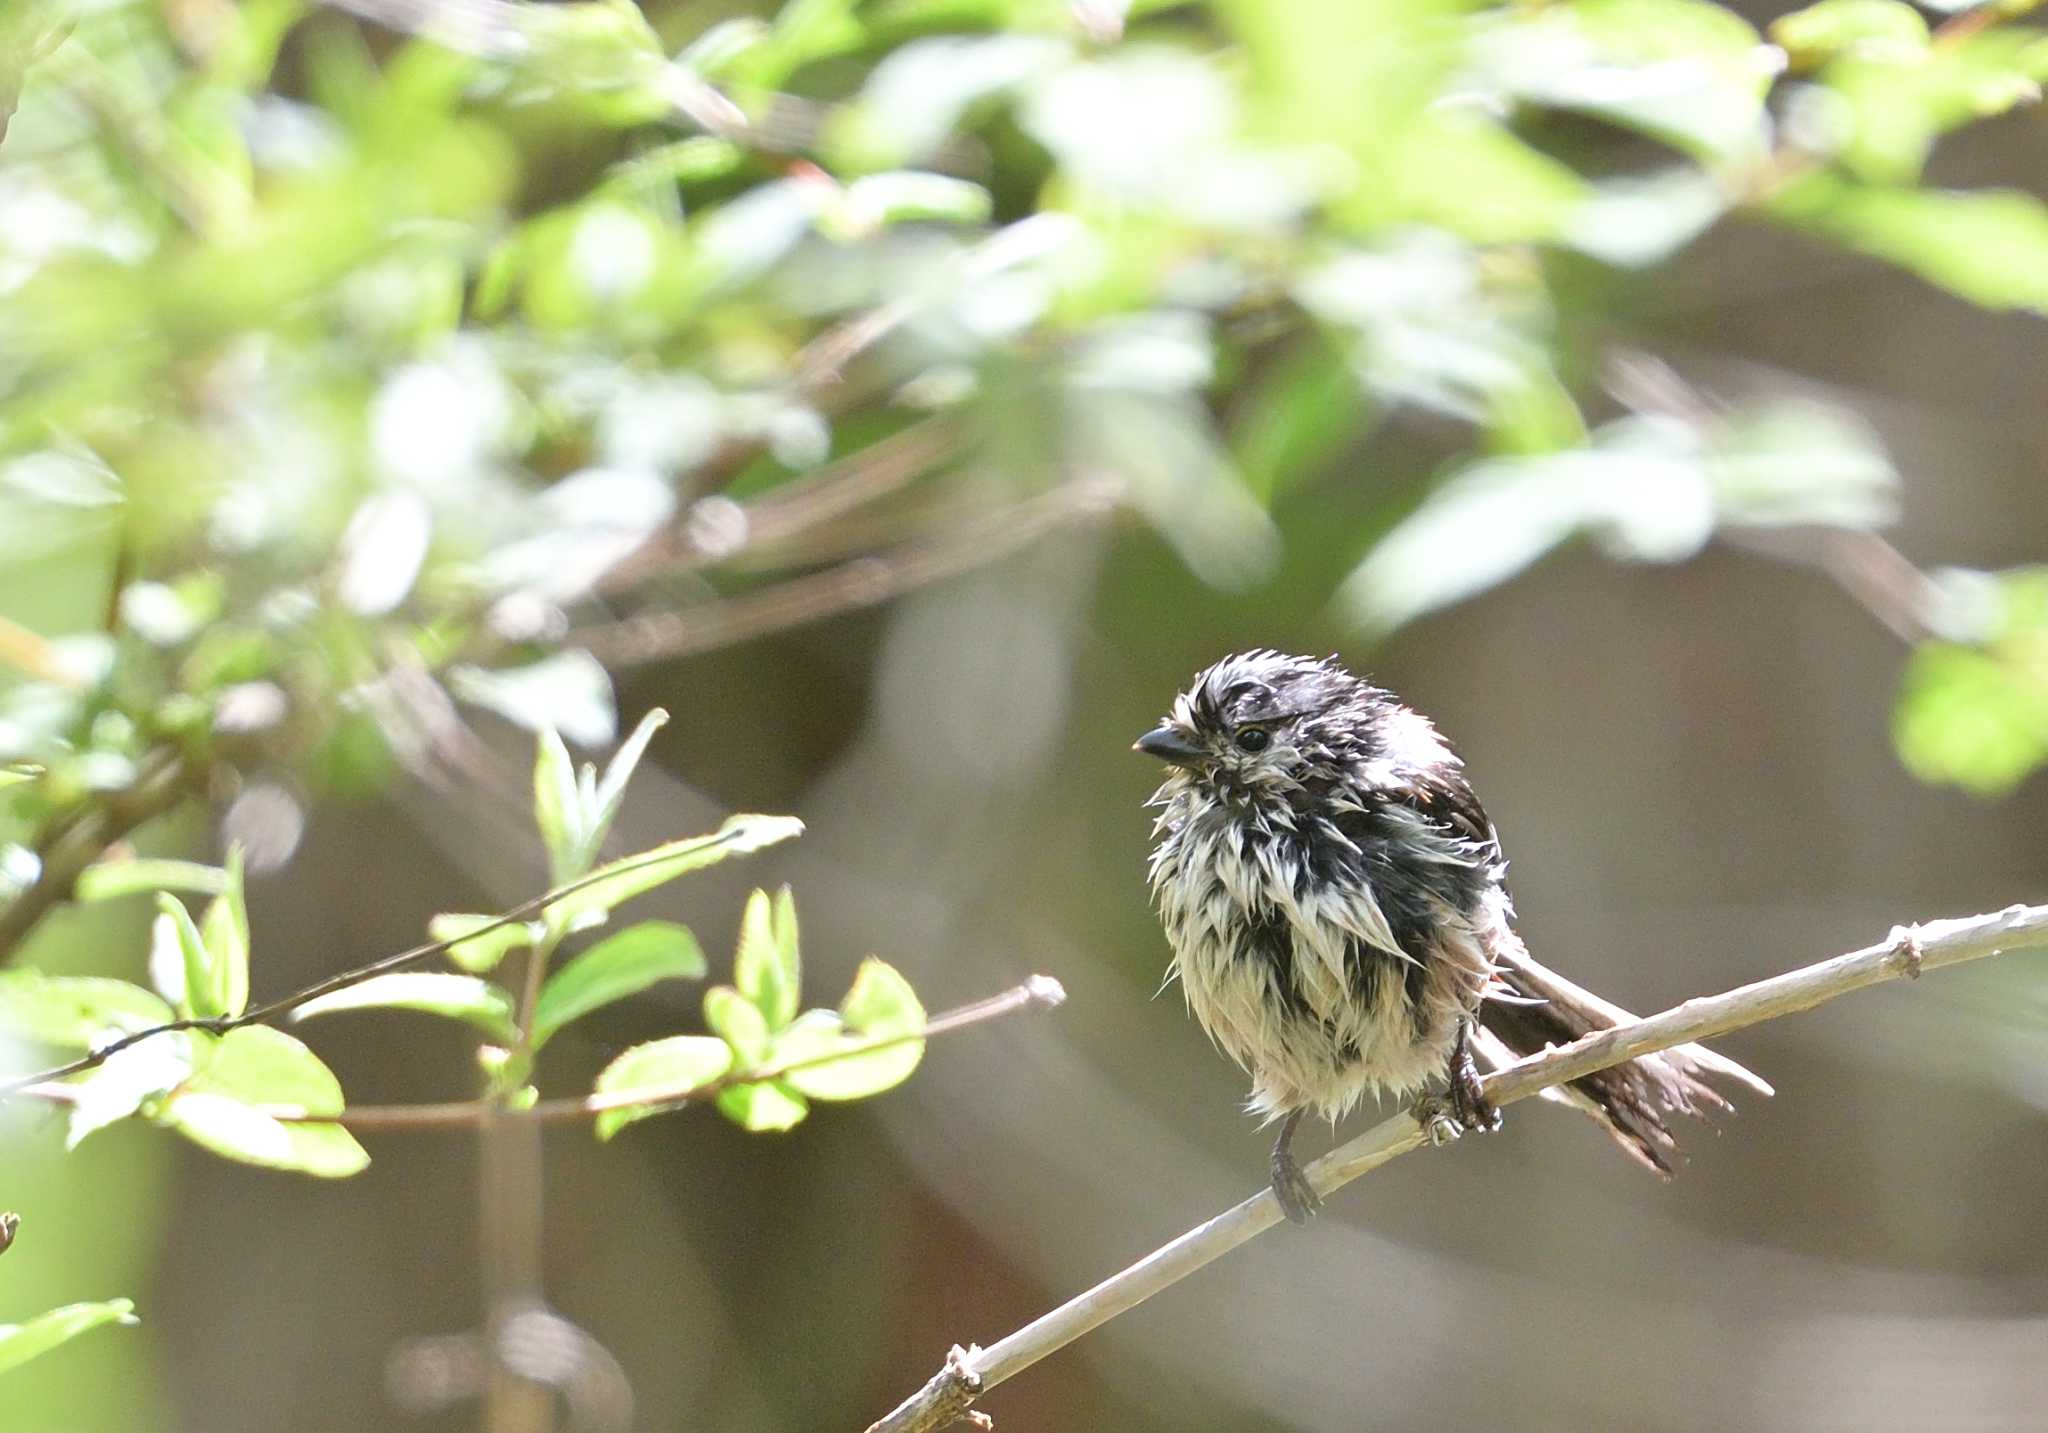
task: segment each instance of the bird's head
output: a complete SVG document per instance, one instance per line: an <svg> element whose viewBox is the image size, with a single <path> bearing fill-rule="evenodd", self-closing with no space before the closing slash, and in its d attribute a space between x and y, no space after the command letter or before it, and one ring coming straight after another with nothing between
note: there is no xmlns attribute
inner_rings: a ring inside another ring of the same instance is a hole
<svg viewBox="0 0 2048 1433"><path fill-rule="evenodd" d="M1322 775L1334 775L1347 761L1371 754L1369 743L1379 717L1392 705L1390 697L1349 674L1334 658L1316 659L1259 650L1227 657L1198 674L1186 691L1178 695L1166 720L1137 740L1134 749L1172 764L1186 779L1228 794L1251 797L1285 794Z"/></svg>

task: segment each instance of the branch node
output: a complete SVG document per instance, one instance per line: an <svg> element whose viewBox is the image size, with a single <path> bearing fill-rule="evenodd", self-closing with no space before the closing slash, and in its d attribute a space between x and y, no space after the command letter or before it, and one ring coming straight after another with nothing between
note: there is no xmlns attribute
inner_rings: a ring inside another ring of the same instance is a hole
<svg viewBox="0 0 2048 1433"><path fill-rule="evenodd" d="M1056 1008L1066 1000L1066 993L1062 984L1056 979L1048 975L1034 974L1025 982L1024 987L1032 1002L1046 1009Z"/></svg>
<svg viewBox="0 0 2048 1433"><path fill-rule="evenodd" d="M1908 926L1895 926L1890 935L1891 954L1889 963L1908 979L1918 980L1923 970L1924 952L1918 925Z"/></svg>
<svg viewBox="0 0 2048 1433"><path fill-rule="evenodd" d="M983 1390L983 1379L973 1366L982 1353L978 1345L955 1345L949 1349L944 1366L926 1384L889 1414L868 1427L865 1433L920 1433L947 1428L965 1421L982 1430L992 1429L993 1421L985 1414L976 1412L971 1406Z"/></svg>

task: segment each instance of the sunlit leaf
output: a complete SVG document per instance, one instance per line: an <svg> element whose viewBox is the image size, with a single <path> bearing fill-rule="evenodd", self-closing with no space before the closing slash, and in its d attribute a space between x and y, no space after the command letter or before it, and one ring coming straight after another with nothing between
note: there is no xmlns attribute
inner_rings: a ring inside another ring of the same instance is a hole
<svg viewBox="0 0 2048 1433"><path fill-rule="evenodd" d="M546 913L563 928L574 928L584 917L607 912L625 901L683 875L737 855L749 854L802 833L802 821L787 817L734 814L713 834L675 841L598 868L589 883L555 900Z"/></svg>
<svg viewBox="0 0 2048 1433"><path fill-rule="evenodd" d="M800 938L792 891L784 885L772 899L764 889L752 893L743 913L735 961L735 983L740 992L761 1012L771 1030L779 1030L794 1018L799 1007L801 979Z"/></svg>
<svg viewBox="0 0 2048 1433"><path fill-rule="evenodd" d="M464 700L489 709L518 725L535 730L552 727L568 740L583 746L601 745L615 739L616 711L609 675L586 651L568 650L520 668L489 670L473 666L459 666L450 672L450 688Z"/></svg>
<svg viewBox="0 0 2048 1433"><path fill-rule="evenodd" d="M174 943L182 982L182 1009L199 1018L217 1017L226 1013L226 993L224 976L186 907L176 897L162 893L157 898L162 920L168 922L168 933Z"/></svg>
<svg viewBox="0 0 2048 1433"><path fill-rule="evenodd" d="M170 1006L149 991L131 983L110 978L46 975L30 969L0 970L0 1031L19 1041L60 1050L85 1051L109 1039L167 1023L175 1017Z"/></svg>
<svg viewBox="0 0 2048 1433"><path fill-rule="evenodd" d="M1975 616L1978 641L1926 641L1916 648L1905 670L1893 720L1894 738L1903 764L1924 782L1956 785L1982 796L2002 795L2048 763L2048 570L2035 568L1999 574L1977 604L1987 609Z"/></svg>
<svg viewBox="0 0 2048 1433"><path fill-rule="evenodd" d="M708 1083L725 1074L732 1065L732 1051L724 1040L708 1036L677 1036L632 1047L610 1063L596 1080L595 1093L602 1096L672 1096ZM596 1118L596 1133L600 1139L608 1139L625 1125L658 1112L656 1108L630 1106L602 1111Z"/></svg>
<svg viewBox="0 0 2048 1433"><path fill-rule="evenodd" d="M223 868L175 859L131 858L97 862L80 874L75 891L76 899L86 903L116 899L127 895L164 890L179 890L205 895L222 896L230 886L229 873Z"/></svg>
<svg viewBox="0 0 2048 1433"><path fill-rule="evenodd" d="M785 1131L798 1123L808 1114L808 1105L795 1089L781 1081L765 1081L734 1086L720 1092L716 1100L720 1112L744 1128L754 1131Z"/></svg>
<svg viewBox="0 0 2048 1433"><path fill-rule="evenodd" d="M767 1058L772 1043L767 1021L757 1006L731 986L716 986L706 991L704 1005L707 1024L732 1046L736 1062L744 1068L757 1065Z"/></svg>
<svg viewBox="0 0 2048 1433"><path fill-rule="evenodd" d="M807 1011L776 1043L772 1058L777 1065L814 1060L875 1041L911 1034L923 1028L926 1013L908 982L886 963L872 957L863 961L838 1012ZM912 1074L922 1057L923 1040L907 1040L858 1054L840 1056L789 1070L784 1077L791 1086L814 1099L839 1100L862 1099L894 1087Z"/></svg>
<svg viewBox="0 0 2048 1433"><path fill-rule="evenodd" d="M498 917L469 913L443 913L429 921L429 934L436 941L454 941L447 952L452 962L473 973L487 973L497 967L511 950L530 946L544 937L544 930L539 922L500 922ZM473 931L483 932L465 939L466 934Z"/></svg>
<svg viewBox="0 0 2048 1433"><path fill-rule="evenodd" d="M343 1107L342 1090L330 1071L306 1046L287 1034L262 1026L246 1026L230 1032L208 1047L209 1037L194 1037L202 1051L195 1074L164 1100L157 1118L209 1150L238 1161L325 1177L347 1177L367 1166L369 1158L349 1132L333 1123L281 1119L279 1115L338 1115Z"/></svg>
<svg viewBox="0 0 2048 1433"><path fill-rule="evenodd" d="M217 984L222 1015L239 1016L247 1006L249 986L250 933L244 893L244 859L239 846L229 849L226 888L208 905L200 927Z"/></svg>
<svg viewBox="0 0 2048 1433"><path fill-rule="evenodd" d="M1819 172L1791 183L1767 207L1772 216L1897 266L1982 308L2048 311L2048 205L2031 195L2014 190L1951 191L1863 186L1833 173Z"/></svg>
<svg viewBox="0 0 2048 1433"><path fill-rule="evenodd" d="M588 815L580 797L574 762L553 726L543 726L539 732L534 772L534 809L536 823L549 856L552 884L561 885L585 873L588 862L584 854Z"/></svg>
<svg viewBox="0 0 2048 1433"><path fill-rule="evenodd" d="M394 972L366 979L302 1004L291 1013L295 1021L338 1012L372 1009L398 1009L433 1014L466 1023L505 1043L515 1037L513 1001L507 992L497 985L470 975L434 972Z"/></svg>
<svg viewBox="0 0 2048 1433"><path fill-rule="evenodd" d="M88 1135L135 1113L146 1100L161 1095L180 1084L193 1073L192 1043L184 1032L171 1032L115 1052L98 1067L71 1082L74 1091L67 1125L66 1148L74 1148Z"/></svg>
<svg viewBox="0 0 2048 1433"><path fill-rule="evenodd" d="M680 978L701 978L707 971L706 959L689 929L669 921L648 920L616 933L587 949L549 976L537 1005L531 1039L537 1049L563 1026L604 1005L634 995L662 981Z"/></svg>
<svg viewBox="0 0 2048 1433"><path fill-rule="evenodd" d="M103 1302L72 1304L55 1309L20 1324L0 1324L0 1373L4 1373L38 1355L46 1352L87 1331L111 1323L134 1324L133 1303L126 1298Z"/></svg>
<svg viewBox="0 0 2048 1433"><path fill-rule="evenodd" d="M657 707L649 710L611 758L588 806L589 827L585 839L585 848L592 859L601 847L622 805L629 782L654 734L666 724L669 718L666 711Z"/></svg>

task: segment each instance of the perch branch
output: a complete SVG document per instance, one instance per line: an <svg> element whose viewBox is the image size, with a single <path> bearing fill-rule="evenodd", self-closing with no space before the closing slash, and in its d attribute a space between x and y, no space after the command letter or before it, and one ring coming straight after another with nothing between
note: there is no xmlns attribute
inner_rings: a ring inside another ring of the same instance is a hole
<svg viewBox="0 0 2048 1433"><path fill-rule="evenodd" d="M1508 1066L1482 1081L1487 1098L1502 1106L1641 1055L1708 1038L1807 1009L1859 988L2017 949L2048 947L2048 906L2014 906L1996 913L1897 928L1879 944L1595 1033ZM1282 1221L1281 1210L1268 1189L1196 1227L1113 1276L986 1348L954 1348L941 1371L888 1415L869 1426L867 1433L928 1433L965 1418L980 1395ZM1317 1193L1324 1196L1427 1141L1411 1111L1391 1117L1307 1166L1306 1173Z"/></svg>

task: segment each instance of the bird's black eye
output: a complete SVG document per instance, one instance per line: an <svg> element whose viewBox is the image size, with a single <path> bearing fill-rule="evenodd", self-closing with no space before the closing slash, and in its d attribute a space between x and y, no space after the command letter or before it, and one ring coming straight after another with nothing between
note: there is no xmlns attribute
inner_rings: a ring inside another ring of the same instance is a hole
<svg viewBox="0 0 2048 1433"><path fill-rule="evenodd" d="M1237 731L1234 738L1236 746L1241 750L1250 753L1257 753L1269 747L1271 737L1267 729L1257 726L1244 726Z"/></svg>

